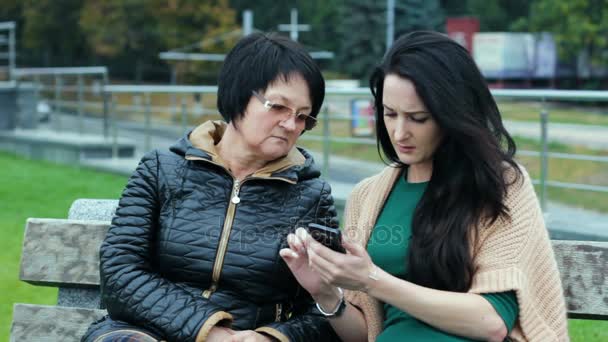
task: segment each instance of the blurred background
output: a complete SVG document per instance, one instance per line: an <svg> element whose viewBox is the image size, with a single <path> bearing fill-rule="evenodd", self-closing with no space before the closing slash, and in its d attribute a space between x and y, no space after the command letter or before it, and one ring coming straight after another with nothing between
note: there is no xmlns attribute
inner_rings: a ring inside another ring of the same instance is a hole
<svg viewBox="0 0 608 342"><path fill-rule="evenodd" d="M296 39L313 51L329 51L319 62L327 77L364 80L386 49L387 35L391 33L391 38L416 29L444 31L471 50L492 81L519 87L555 87L569 89L598 89L606 87L607 35L606 2L601 0L389 0L367 1L362 0L258 1L234 0L201 1L189 0L116 0L112 1L74 0L1 0L0 21L15 21L16 63L19 67L66 67L100 65L108 67L112 82L199 84L214 84L221 60L192 62L177 59L177 55L163 57L162 52L224 54L246 30L279 31L290 34L287 24L299 24ZM249 25L243 21L247 10L251 11ZM184 59L199 59L200 55L180 56ZM296 10L295 23L291 10Z"/></svg>
<svg viewBox="0 0 608 342"><path fill-rule="evenodd" d="M17 280L24 222L29 217L65 217L72 202L79 198L117 199L142 154L154 148L165 148L191 128L207 120L220 118L216 108L216 78L225 55L240 37L252 32L280 32L303 44L323 70L327 83L327 97L316 129L301 136L300 145L312 151L325 177L329 180L340 212L353 185L384 167L376 149L371 95L367 86L368 76L396 37L413 30L433 30L446 33L469 50L489 83L506 125L518 144L517 160L532 174L552 239L608 240L608 13L606 0L317 0L302 1L186 0L0 0L0 209L0 294L0 340L8 339L13 302L55 304L56 289L38 289ZM571 334L574 341L608 341L608 323L571 319Z"/></svg>

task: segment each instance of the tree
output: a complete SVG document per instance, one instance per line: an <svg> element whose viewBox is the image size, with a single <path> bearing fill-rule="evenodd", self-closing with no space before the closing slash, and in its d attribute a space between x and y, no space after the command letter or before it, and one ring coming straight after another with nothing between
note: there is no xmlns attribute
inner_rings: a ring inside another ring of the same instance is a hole
<svg viewBox="0 0 608 342"><path fill-rule="evenodd" d="M529 9L529 0L498 0L494 1L482 0L468 0L467 4L468 12L480 19L480 31L512 31L513 29L512 24L519 19L527 17Z"/></svg>
<svg viewBox="0 0 608 342"><path fill-rule="evenodd" d="M339 16L342 20L339 31L341 44L338 60L342 70L357 78L366 79L373 69L380 61L386 49L386 2L372 2L364 0L346 0L341 7ZM408 0L406 1L395 1L394 33L396 37L413 30L431 30L444 31L444 17L438 0Z"/></svg>
<svg viewBox="0 0 608 342"><path fill-rule="evenodd" d="M98 55L107 58L110 62L113 71L134 72L136 81L140 81L142 77L142 70L145 64L159 64L158 53L161 48L157 19L154 14L155 10L147 0L109 1L85 0L80 16L79 24L86 36L88 45Z"/></svg>
<svg viewBox="0 0 608 342"><path fill-rule="evenodd" d="M22 37L24 47L38 54L42 54L46 66L73 66L84 62L88 55L88 51L84 36L78 24L80 11L82 4L82 0L26 0L23 4L24 27Z"/></svg>
<svg viewBox="0 0 608 342"><path fill-rule="evenodd" d="M96 54L114 60L113 69L126 67L126 71L134 71L136 80L141 80L142 69L146 66L164 64L159 58L159 52L176 49L186 52L201 52L201 43L235 29L234 13L227 5L227 0L206 1L186 0L146 0L108 1L86 0L81 13L80 24L87 37L87 41ZM218 63L190 62L170 62L179 74L204 75L206 70L217 69ZM235 39L215 42L204 47L204 52L224 52L235 43ZM189 79L193 81L201 81L196 76ZM215 71L206 71L210 75L215 75Z"/></svg>
<svg viewBox="0 0 608 342"><path fill-rule="evenodd" d="M577 56L582 52L590 56L592 62L599 64L608 62L608 3L604 0L534 0L531 7L529 16L518 21L514 26L521 29L526 29L533 32L549 31L554 35L560 56L565 59L571 59Z"/></svg>
<svg viewBox="0 0 608 342"><path fill-rule="evenodd" d="M195 0L153 0L154 6L158 20L163 43L168 49L173 50L177 49L186 52L225 53L235 44L239 37L233 35L227 39L216 39L238 29L235 19L235 14L233 9L229 7L228 0L199 1ZM198 81L215 82L218 69L220 65L216 62L175 62L170 62L178 73L184 75L194 75L194 77L187 76L192 81Z"/></svg>

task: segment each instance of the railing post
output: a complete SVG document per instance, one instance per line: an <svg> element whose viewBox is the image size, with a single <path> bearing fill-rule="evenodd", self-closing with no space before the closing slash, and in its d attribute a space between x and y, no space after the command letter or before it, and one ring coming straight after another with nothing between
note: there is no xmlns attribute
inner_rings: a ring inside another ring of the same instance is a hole
<svg viewBox="0 0 608 342"><path fill-rule="evenodd" d="M118 115L116 103L117 101L115 95L112 94L110 102L110 112L112 131L112 158L117 160L118 156Z"/></svg>
<svg viewBox="0 0 608 342"><path fill-rule="evenodd" d="M9 76L11 80L15 80L16 78L15 74L16 62L16 49L15 26L16 26L15 22L11 22L11 27L9 30Z"/></svg>
<svg viewBox="0 0 608 342"><path fill-rule="evenodd" d="M177 118L177 108L176 110L177 105L177 101L175 93L171 92L170 97L170 105L171 123L173 124L177 123L178 119Z"/></svg>
<svg viewBox="0 0 608 342"><path fill-rule="evenodd" d="M331 149L330 142L330 125L329 110L329 106L327 103L324 107L323 116L323 177L328 178L329 176L329 163L330 147Z"/></svg>
<svg viewBox="0 0 608 342"><path fill-rule="evenodd" d="M145 151L143 152L147 153L151 148L151 143L150 139L151 131L150 133L151 127L151 104L150 93L146 93L144 94L145 102L145 114L144 112L145 118L144 116L145 122L145 140L144 147Z"/></svg>
<svg viewBox="0 0 608 342"><path fill-rule="evenodd" d="M62 80L60 75L55 73L54 78L54 103L53 110L55 125L54 125L57 131L60 132L62 127L61 126L60 109L59 111L60 106L59 104L61 96L61 86Z"/></svg>
<svg viewBox="0 0 608 342"><path fill-rule="evenodd" d="M186 132L187 126L187 107L186 100L183 96L181 99L181 130L180 134L184 134Z"/></svg>
<svg viewBox="0 0 608 342"><path fill-rule="evenodd" d="M38 109L38 105L40 102L41 97L40 92L41 94L40 90L42 86L41 79L40 75L35 75L34 78L35 88L34 86L35 107L35 111L34 115L36 122L40 122L40 119ZM50 113L48 113L48 108L46 115L50 115ZM50 117L47 117L47 120L50 120Z"/></svg>
<svg viewBox="0 0 608 342"><path fill-rule="evenodd" d="M83 134L84 130L84 117L83 104L84 98L83 94L84 88L83 90L84 85L83 78L82 74L79 74L77 78L78 94L78 116L79 120L78 126L80 135L81 134Z"/></svg>
<svg viewBox="0 0 608 342"><path fill-rule="evenodd" d="M540 202L543 212L546 212L547 208L546 204L547 202L547 185L546 185L548 174L548 119L549 114L546 108L545 100L543 97L542 101L542 105L540 114L541 130L541 161L540 190Z"/></svg>
<svg viewBox="0 0 608 342"><path fill-rule="evenodd" d="M106 72L103 75L102 93L103 109L103 135L106 140L109 136L109 122L110 118L109 111L109 103L110 99L109 92L105 89L108 85L108 76Z"/></svg>

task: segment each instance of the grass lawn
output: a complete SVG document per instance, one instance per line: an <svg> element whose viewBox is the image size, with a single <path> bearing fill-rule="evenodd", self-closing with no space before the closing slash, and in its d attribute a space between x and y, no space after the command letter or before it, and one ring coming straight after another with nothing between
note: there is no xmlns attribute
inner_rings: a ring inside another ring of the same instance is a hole
<svg viewBox="0 0 608 342"><path fill-rule="evenodd" d="M0 152L0 163L3 167L0 173L0 202L2 206L0 213L1 230L3 234L0 247L0 262L3 266L0 271L0 293L4 294L0 301L0 340L8 340L10 325L12 318L12 306L14 302L45 304L56 304L57 289L52 288L34 287L18 280L19 266L24 223L27 217L66 218L69 207L74 200L80 198L118 198L126 182L126 177L103 173L75 167L69 167L43 162L26 160ZM608 339L608 322L601 322L578 320L569 320L572 341L604 341Z"/></svg>
<svg viewBox="0 0 608 342"><path fill-rule="evenodd" d="M0 226L2 237L0 241L0 285L1 298L0 303L0 341L8 341L10 326L12 318L12 307L14 302L45 304L56 304L57 288L34 287L18 280L24 224L28 217L51 218L66 218L68 210L73 201L79 198L118 198L126 182L126 177L92 171L80 168L62 166L50 163L26 160L0 152L0 207Z"/></svg>
<svg viewBox="0 0 608 342"><path fill-rule="evenodd" d="M547 103L546 108L549 115L549 119L551 123L570 123L577 124L600 125L608 126L608 105L604 104L600 107L594 108L564 104ZM514 101L499 100L497 103L500 111L504 119L511 120L528 121L539 122L540 113L542 106L540 102Z"/></svg>

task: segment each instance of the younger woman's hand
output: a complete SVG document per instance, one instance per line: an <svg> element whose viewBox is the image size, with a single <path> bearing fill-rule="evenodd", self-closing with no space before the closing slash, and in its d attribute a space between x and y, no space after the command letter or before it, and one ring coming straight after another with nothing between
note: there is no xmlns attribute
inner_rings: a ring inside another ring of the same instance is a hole
<svg viewBox="0 0 608 342"><path fill-rule="evenodd" d="M316 272L324 283L350 290L367 291L369 287L371 278L369 277L370 273L374 271L375 266L365 248L359 245L343 239L342 244L348 254L345 254L336 252L319 243L308 234L303 238L309 263L309 268Z"/></svg>

